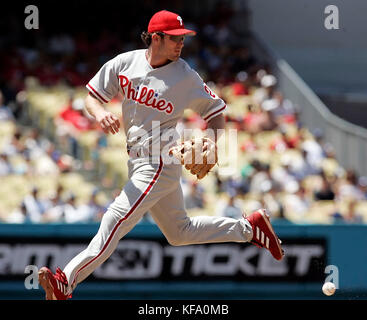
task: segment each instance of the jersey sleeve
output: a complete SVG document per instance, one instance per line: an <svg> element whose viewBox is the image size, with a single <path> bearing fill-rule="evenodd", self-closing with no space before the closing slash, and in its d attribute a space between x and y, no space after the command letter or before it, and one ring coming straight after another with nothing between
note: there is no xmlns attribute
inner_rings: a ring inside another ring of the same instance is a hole
<svg viewBox="0 0 367 320"><path fill-rule="evenodd" d="M205 84L200 76L195 72L195 75L193 79L193 87L190 95L189 101L188 108L196 112L207 122L225 111L227 106L224 101L220 98Z"/></svg>
<svg viewBox="0 0 367 320"><path fill-rule="evenodd" d="M116 96L119 90L118 69L120 60L118 56L105 63L92 79L87 83L86 88L102 103L107 103Z"/></svg>

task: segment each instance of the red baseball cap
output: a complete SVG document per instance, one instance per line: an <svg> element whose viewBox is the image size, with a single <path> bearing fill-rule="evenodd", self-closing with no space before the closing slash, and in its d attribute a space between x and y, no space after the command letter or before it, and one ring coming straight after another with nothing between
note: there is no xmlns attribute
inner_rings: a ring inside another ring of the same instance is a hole
<svg viewBox="0 0 367 320"><path fill-rule="evenodd" d="M193 36L197 34L194 30L185 29L182 18L177 14L166 10L162 10L154 14L150 20L148 27L148 33L158 32L162 32L169 35L191 35Z"/></svg>

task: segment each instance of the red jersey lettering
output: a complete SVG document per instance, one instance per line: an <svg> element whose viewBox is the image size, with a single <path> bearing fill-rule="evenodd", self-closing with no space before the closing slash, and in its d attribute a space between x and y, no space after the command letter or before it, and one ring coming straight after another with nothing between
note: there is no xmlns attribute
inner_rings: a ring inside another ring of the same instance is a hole
<svg viewBox="0 0 367 320"><path fill-rule="evenodd" d="M173 104L171 102L164 99L163 98L159 99L154 98L155 92L154 90L144 86L141 88L139 97L138 98L139 91L133 87L132 83L127 77L123 75L119 75L120 85L122 91L124 95L127 99L135 101L139 103L148 107L151 107L159 111L163 111L170 115L173 112L174 108Z"/></svg>

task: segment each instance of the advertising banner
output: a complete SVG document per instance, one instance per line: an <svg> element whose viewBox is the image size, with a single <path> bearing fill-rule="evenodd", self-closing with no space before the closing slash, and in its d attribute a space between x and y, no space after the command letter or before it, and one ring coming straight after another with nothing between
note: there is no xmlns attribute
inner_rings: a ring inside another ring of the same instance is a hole
<svg viewBox="0 0 367 320"><path fill-rule="evenodd" d="M262 250L248 243L222 243L180 246L172 246L167 243L164 238L140 239L121 239L117 248L108 260L93 273L89 279L111 281L122 280L126 281L133 280L184 281L190 280L211 281L216 280L265 281L280 282L284 281L299 282L322 281L324 276L323 272L326 262L326 240L322 238L305 239L301 238L283 238L287 258L277 262L266 250ZM87 246L88 242L84 239L47 238L24 238L0 237L0 279L19 279L24 278L24 271L27 265L34 265L38 267L47 266L54 270L58 267L63 268L70 260Z"/></svg>

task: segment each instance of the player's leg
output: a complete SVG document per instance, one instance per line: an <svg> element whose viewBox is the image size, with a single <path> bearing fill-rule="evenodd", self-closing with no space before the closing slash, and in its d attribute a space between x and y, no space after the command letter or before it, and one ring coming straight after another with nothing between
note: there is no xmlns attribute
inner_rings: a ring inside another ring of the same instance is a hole
<svg viewBox="0 0 367 320"><path fill-rule="evenodd" d="M150 210L152 217L167 239L168 242L173 245L183 245L204 243L217 242L247 242L252 240L252 229L250 223L244 219L235 219L227 217L203 216L188 217L184 205L183 193L179 181L176 188L169 194L157 202Z"/></svg>
<svg viewBox="0 0 367 320"><path fill-rule="evenodd" d="M176 188L175 182L177 182L179 178L181 170L181 165L164 166L162 159L156 163L142 162L141 159L130 159L128 163L129 167L129 175L130 179L123 189L121 193L109 207L102 220L98 232L86 249L70 261L64 269L64 272L68 280L70 291L74 290L77 284L85 279L89 275L111 255L115 249L120 239L130 231L140 220L145 213L149 211L154 204L171 192Z"/></svg>
<svg viewBox="0 0 367 320"><path fill-rule="evenodd" d="M160 199L150 210L153 218L171 245L184 245L204 243L225 242L250 242L260 247L263 247L270 251L274 258L278 260L282 259L284 253L280 245L280 241L272 228L269 217L265 210L259 210L251 214L247 217L236 219L226 217L202 216L188 217L184 207L183 195L179 183L177 188L164 198Z"/></svg>
<svg viewBox="0 0 367 320"><path fill-rule="evenodd" d="M47 295L51 297L53 292L48 294L48 290L56 290L55 285L59 286L58 281L51 283L51 281L58 277L66 277L68 290L58 294L68 296L75 289L76 285L82 281L89 275L110 256L115 249L120 239L130 231L155 202L165 194L163 188L158 188L163 169L163 163L154 164L146 163L134 163L129 160L129 173L130 179L124 187L120 194L108 208L102 219L99 230L86 249L73 258L66 266L63 271L52 276L47 268L43 269L43 273L40 277L40 283L45 290Z"/></svg>
<svg viewBox="0 0 367 320"><path fill-rule="evenodd" d="M155 191L161 177L163 167L163 163L155 165L149 163L140 165L140 169L134 171L131 178L124 187L120 194L109 207L103 217L98 231L86 249L78 255L72 259L64 269L65 274L72 290L82 281L88 276L112 254L116 247L120 239L124 236L139 222L142 217L159 198L161 195Z"/></svg>

